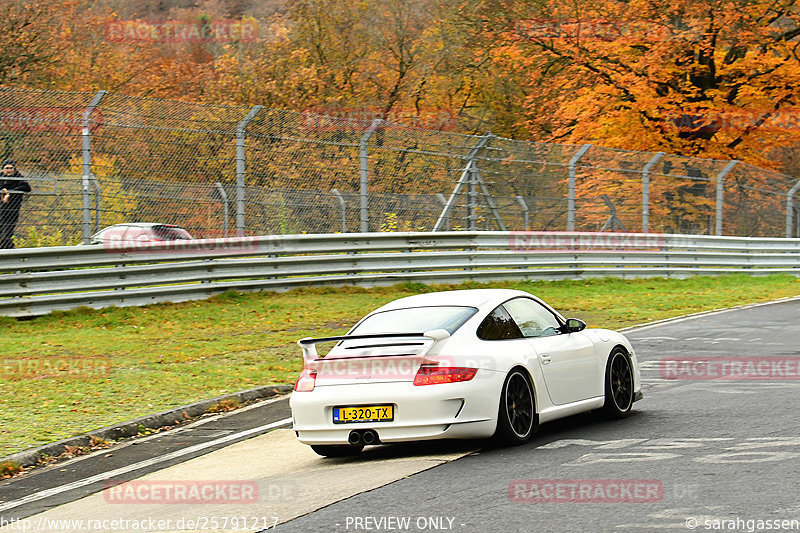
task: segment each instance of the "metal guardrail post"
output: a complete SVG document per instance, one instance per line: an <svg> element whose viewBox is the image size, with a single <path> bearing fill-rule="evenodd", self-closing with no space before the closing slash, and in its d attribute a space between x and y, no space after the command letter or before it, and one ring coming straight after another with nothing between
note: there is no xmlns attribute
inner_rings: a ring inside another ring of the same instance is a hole
<svg viewBox="0 0 800 533"><path fill-rule="evenodd" d="M800 189L800 179L795 184L787 193L787 197L786 204L787 208L786 217L786 237L791 239L793 231L794 204L793 199L794 194Z"/></svg>
<svg viewBox="0 0 800 533"><path fill-rule="evenodd" d="M568 200L568 208L567 231L574 231L575 225L575 190L576 168L577 163L592 146L593 145L587 143L581 146L581 147L572 157L569 162Z"/></svg>
<svg viewBox="0 0 800 533"><path fill-rule="evenodd" d="M346 204L341 194L336 188L331 189L331 193L335 196L338 202L340 207L341 227L341 232L346 234ZM361 231L365 233L367 231Z"/></svg>
<svg viewBox="0 0 800 533"><path fill-rule="evenodd" d="M369 232L368 188L368 142L373 133L378 129L383 122L383 119L375 119L361 138L359 145L360 149L360 231L363 233Z"/></svg>
<svg viewBox="0 0 800 533"><path fill-rule="evenodd" d="M224 216L223 227L223 235L226 239L228 237L229 219L229 212L228 197L226 192L221 182L216 182L215 186L221 197L223 205L223 212Z"/></svg>
<svg viewBox="0 0 800 533"><path fill-rule="evenodd" d="M650 172L653 167L665 154L664 152L658 152L644 165L642 172L643 179L642 192L642 233L649 233L649 216L650 212L649 208L650 196Z"/></svg>
<svg viewBox="0 0 800 533"><path fill-rule="evenodd" d="M91 119L91 115L102 99L108 93L104 89L96 93L83 113L82 122L82 206L83 216L82 223L84 244L89 244L91 233L91 193L90 189L91 183L91 135L90 131Z"/></svg>
<svg viewBox="0 0 800 533"><path fill-rule="evenodd" d="M717 176L716 181L716 205L715 228L715 235L722 236L722 228L724 204L724 180L726 176L734 167L739 161L737 160L731 160Z"/></svg>
<svg viewBox="0 0 800 533"><path fill-rule="evenodd" d="M264 105L256 105L251 108L248 113L237 126L236 131L236 207L237 237L243 237L245 230L245 177L246 163L245 144L246 128L259 112L263 109Z"/></svg>

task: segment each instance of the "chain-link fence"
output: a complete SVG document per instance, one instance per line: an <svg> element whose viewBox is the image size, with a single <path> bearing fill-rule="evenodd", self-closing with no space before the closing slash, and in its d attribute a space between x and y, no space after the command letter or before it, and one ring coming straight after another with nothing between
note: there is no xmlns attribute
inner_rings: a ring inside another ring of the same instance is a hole
<svg viewBox="0 0 800 533"><path fill-rule="evenodd" d="M200 238L243 235L380 231L480 230L484 229L654 232L754 236L797 236L798 218L792 197L798 190L795 178L744 163L576 145L523 142L487 135L477 136L421 129L382 121L354 120L273 109L209 105L130 97L105 92L85 93L0 89L0 156L13 159L34 191L27 194L16 230L17 246L84 243L98 229L121 222L155 222L181 225Z"/></svg>

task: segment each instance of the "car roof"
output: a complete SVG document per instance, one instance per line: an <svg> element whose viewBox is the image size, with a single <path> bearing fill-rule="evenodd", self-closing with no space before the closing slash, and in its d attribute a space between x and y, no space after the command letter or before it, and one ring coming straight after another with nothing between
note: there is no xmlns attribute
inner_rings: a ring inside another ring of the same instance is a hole
<svg viewBox="0 0 800 533"><path fill-rule="evenodd" d="M92 235L91 238L96 238L110 231L126 228L151 229L159 227L163 227L180 229L186 231L183 227L172 224L164 223L140 222L131 222L129 223L120 223L105 227Z"/></svg>
<svg viewBox="0 0 800 533"><path fill-rule="evenodd" d="M534 296L524 291L511 289L468 289L461 290L434 292L415 295L398 299L383 306L374 312L412 307L435 306L443 306L447 305L476 307L480 309L489 306L493 308L511 298L522 296Z"/></svg>
<svg viewBox="0 0 800 533"><path fill-rule="evenodd" d="M159 227L157 226L175 227L179 228L181 227L173 224L165 223L139 222L133 222L129 223L119 223L102 229L105 230L112 228L127 227L148 228Z"/></svg>

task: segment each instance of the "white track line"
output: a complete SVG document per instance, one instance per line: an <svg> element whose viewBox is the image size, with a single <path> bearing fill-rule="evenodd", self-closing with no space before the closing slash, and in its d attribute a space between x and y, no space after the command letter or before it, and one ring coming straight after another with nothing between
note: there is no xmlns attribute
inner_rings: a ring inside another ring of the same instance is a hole
<svg viewBox="0 0 800 533"><path fill-rule="evenodd" d="M617 331L624 333L641 331L650 328L677 323L696 318L726 313L734 311L742 310L771 305L800 300L800 296L792 296L770 301L750 304L745 304L729 308L725 308L699 312L685 315L627 327L618 329Z"/></svg>
<svg viewBox="0 0 800 533"><path fill-rule="evenodd" d="M70 483L38 492L20 499L0 504L0 512L79 488L137 470L202 450L211 447L254 434L287 425L293 421L290 417L272 423L225 436L208 442L195 445L123 467Z"/></svg>

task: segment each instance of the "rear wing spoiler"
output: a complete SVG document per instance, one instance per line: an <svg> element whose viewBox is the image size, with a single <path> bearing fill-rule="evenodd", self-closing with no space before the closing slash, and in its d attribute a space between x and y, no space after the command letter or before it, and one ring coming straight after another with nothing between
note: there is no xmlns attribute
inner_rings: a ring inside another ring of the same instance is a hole
<svg viewBox="0 0 800 533"><path fill-rule="evenodd" d="M304 361L318 360L319 358L316 348L316 344L325 342L380 339L407 339L420 338L433 339L434 343L449 337L450 333L444 329L435 329L420 333L416 332L408 333L390 333L359 335L351 335L324 337L315 338L309 337L298 340L297 343L301 348L303 352ZM390 343L385 344L362 346L363 347L402 345L406 343Z"/></svg>

